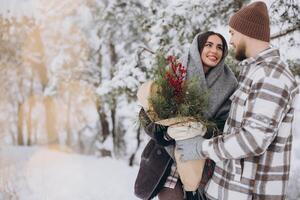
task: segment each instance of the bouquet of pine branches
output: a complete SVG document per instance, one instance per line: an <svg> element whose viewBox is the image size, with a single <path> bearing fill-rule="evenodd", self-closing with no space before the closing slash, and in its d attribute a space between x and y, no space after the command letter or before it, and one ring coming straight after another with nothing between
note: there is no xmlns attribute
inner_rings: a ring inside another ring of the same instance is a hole
<svg viewBox="0 0 300 200"><path fill-rule="evenodd" d="M170 56L166 58L161 54L158 54L156 58L156 65L154 75L154 80L147 82L140 87L137 95L140 103L141 103L148 115L155 123L167 126L186 125L190 131L182 135L174 133L170 135L173 139L178 140L190 138L200 135L203 136L207 130L206 128L209 124L204 118L203 116L208 106L208 92L199 86L200 81L195 77L187 80L187 68L174 56ZM198 187L200 183L205 162L205 160L197 160L182 162L181 161L176 151L174 152L178 173L186 191L195 191Z"/></svg>
<svg viewBox="0 0 300 200"><path fill-rule="evenodd" d="M208 91L200 87L197 77L187 80L187 68L181 64L175 56L168 56L167 58L161 54L156 55L156 64L154 74L154 80L146 83L145 85L148 89L142 87L138 94L138 98L143 98L147 103L147 111L150 118L157 123L164 125L170 125L185 121L200 121L205 124L207 123L203 116L204 112L207 110L208 104ZM145 96L145 90L148 90L147 94Z"/></svg>

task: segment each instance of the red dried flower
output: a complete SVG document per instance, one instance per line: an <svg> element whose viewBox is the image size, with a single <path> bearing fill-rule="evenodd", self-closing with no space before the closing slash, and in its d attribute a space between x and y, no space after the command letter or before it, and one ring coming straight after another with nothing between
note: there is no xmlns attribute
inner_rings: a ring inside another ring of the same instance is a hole
<svg viewBox="0 0 300 200"><path fill-rule="evenodd" d="M180 102L183 96L183 87L184 81L186 77L186 68L181 64L183 63L178 62L175 56L168 56L167 60L169 65L170 66L168 71L166 72L165 76L167 79L169 84L174 90L174 96L177 102Z"/></svg>

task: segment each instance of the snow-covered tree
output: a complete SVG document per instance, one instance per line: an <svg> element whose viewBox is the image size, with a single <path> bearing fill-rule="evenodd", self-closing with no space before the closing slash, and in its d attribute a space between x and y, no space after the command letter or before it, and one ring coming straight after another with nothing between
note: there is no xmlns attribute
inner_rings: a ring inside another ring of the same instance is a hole
<svg viewBox="0 0 300 200"><path fill-rule="evenodd" d="M1 112L1 143L27 145L53 143L52 139L46 141L42 138L50 138L54 135L65 135L68 140L67 144L71 146L78 145L73 149L83 149L82 153L91 151L86 150L82 142L89 137L94 138L99 132L100 127L97 112L97 101L93 96L94 94L86 95L87 87L95 93L95 86L99 81L98 68L90 64L88 57L90 47L85 30L91 20L89 16L89 11L85 0L67 1L62 2L54 0L49 1L33 0L25 3L16 1L0 2L2 6L1 13L1 43L6 44L1 46L1 74L0 78L2 98L0 102ZM51 115L51 122L61 120L62 127L55 134L47 129L49 113L55 112L50 109L56 106L59 99L60 109L56 109L56 114ZM61 136L59 141L55 142L59 144L65 144ZM86 141L90 145L95 142ZM67 127L63 122L69 122ZM62 113L69 113L67 116ZM86 19L83 24L83 18Z"/></svg>
<svg viewBox="0 0 300 200"><path fill-rule="evenodd" d="M1 93L0 107L1 111L1 119L0 124L2 130L1 133L1 143L10 144L17 144L18 120L18 109L20 104L29 96L35 93L37 94L41 94L46 83L45 71L43 67L36 67L41 64L40 60L36 60L33 65L28 64L33 60L33 56L37 52L32 52L32 49L28 49L28 40L30 40L30 36L34 30L35 26L34 19L26 17L19 19L13 17L10 19L0 17L1 36L0 40L1 44L0 50L1 52L0 60L1 66L1 74L0 79L1 85L0 89Z"/></svg>

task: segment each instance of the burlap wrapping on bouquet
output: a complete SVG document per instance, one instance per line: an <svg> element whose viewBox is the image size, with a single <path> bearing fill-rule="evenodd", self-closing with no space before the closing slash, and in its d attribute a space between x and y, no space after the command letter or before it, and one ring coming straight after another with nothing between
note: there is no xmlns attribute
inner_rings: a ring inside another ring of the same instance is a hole
<svg viewBox="0 0 300 200"><path fill-rule="evenodd" d="M205 163L205 159L203 160L193 160L184 162L180 160L180 155L176 151L174 152L177 168L181 181L186 191L195 191L199 187ZM194 122L197 121L191 117L176 117L162 120L158 120L156 113L155 114L149 103L148 99L150 95L156 93L156 88L152 81L149 81L143 84L142 84L137 93L138 100L148 115L155 123L160 124L166 126L171 126L182 125L183 123ZM195 137L195 136L199 135L203 136L206 131L206 127L199 127L199 131L194 132L194 134L176 135L170 135L173 139L178 140L186 139Z"/></svg>
<svg viewBox="0 0 300 200"><path fill-rule="evenodd" d="M201 160L199 160L181 161L180 156L180 154L175 150L174 154L175 156L176 164L178 173L183 184L185 190L188 191L195 191L199 187L201 180L203 171L205 164L205 159ZM186 134L181 134L183 133L170 135L170 133L169 132L170 137L174 138L176 141L195 137L199 135L202 136L204 135L206 131L206 127L202 126L199 127L193 127L195 131L192 131ZM184 124L185 126L189 126L188 122L183 122L179 124L180 123L178 123L172 126L180 125Z"/></svg>
<svg viewBox="0 0 300 200"><path fill-rule="evenodd" d="M177 168L178 173L180 177L180 179L184 187L185 191L196 191L198 188L200 184L204 167L205 163L205 159L201 160L193 160L184 162L180 160L179 156L176 150L174 152Z"/></svg>

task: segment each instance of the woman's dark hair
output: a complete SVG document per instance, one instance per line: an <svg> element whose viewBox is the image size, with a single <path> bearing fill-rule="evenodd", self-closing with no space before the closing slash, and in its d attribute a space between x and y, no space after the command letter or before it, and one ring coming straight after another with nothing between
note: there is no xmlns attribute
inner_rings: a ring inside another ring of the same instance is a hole
<svg viewBox="0 0 300 200"><path fill-rule="evenodd" d="M221 34L213 32L214 31L208 31L198 35L197 40L198 45L198 49L200 53L201 54L209 36L213 35L217 35L222 41L223 45L223 49L222 60L227 54L227 52L228 48L227 43L225 39Z"/></svg>

